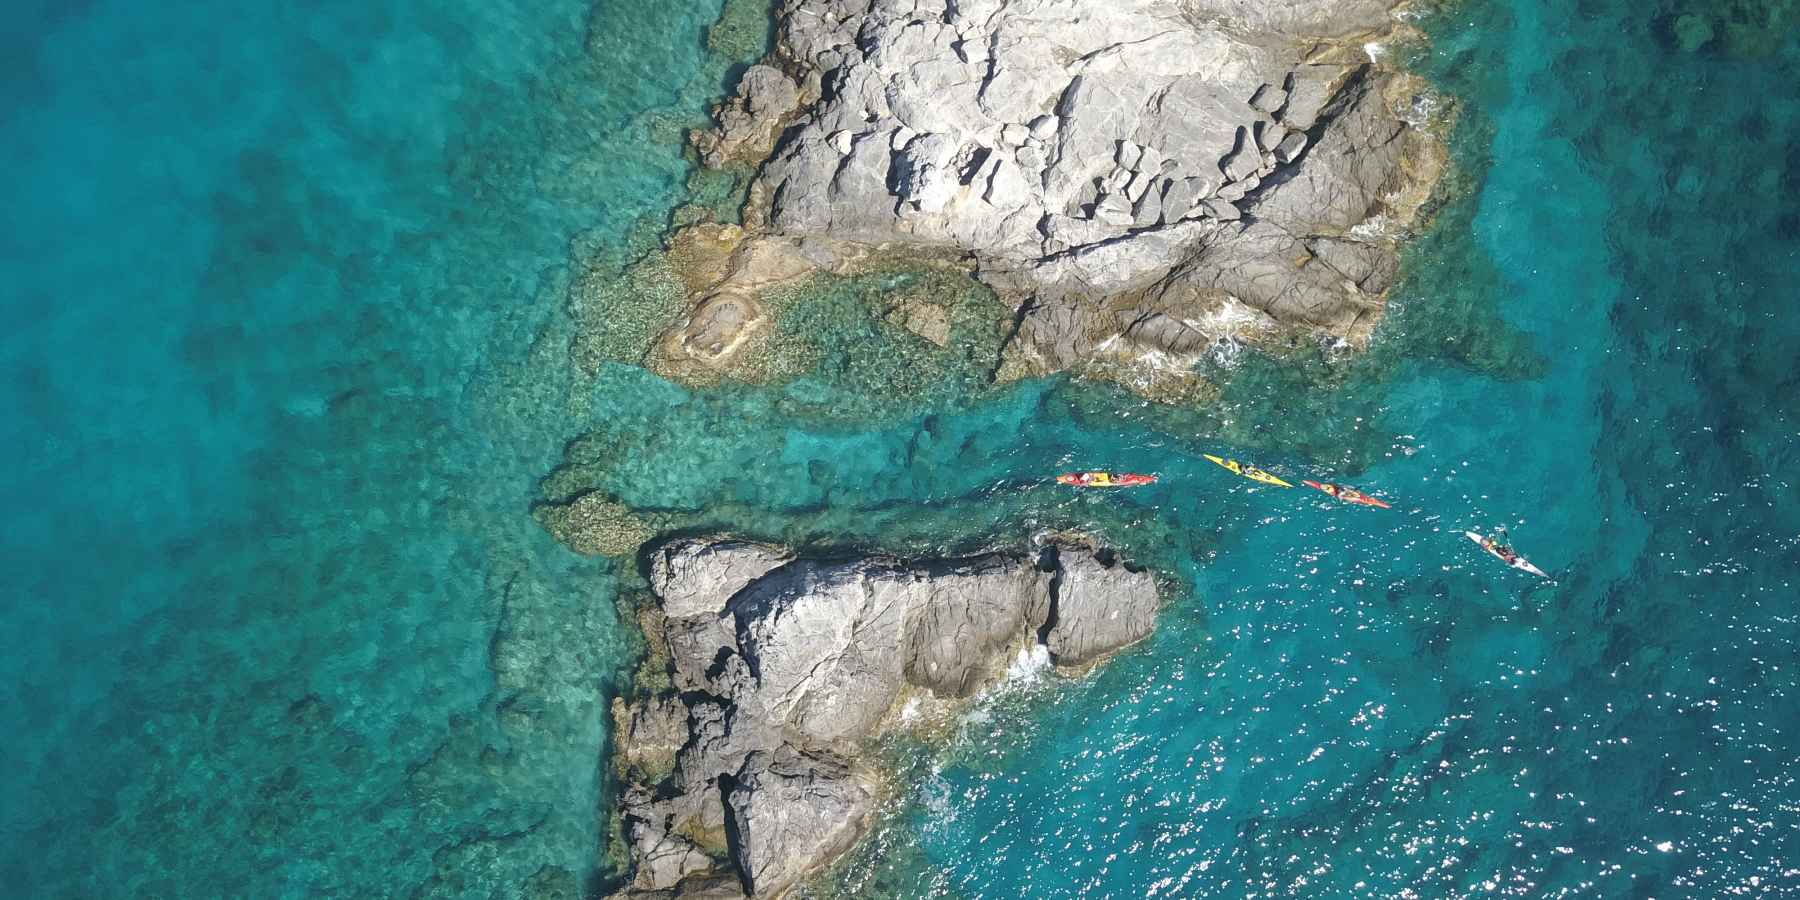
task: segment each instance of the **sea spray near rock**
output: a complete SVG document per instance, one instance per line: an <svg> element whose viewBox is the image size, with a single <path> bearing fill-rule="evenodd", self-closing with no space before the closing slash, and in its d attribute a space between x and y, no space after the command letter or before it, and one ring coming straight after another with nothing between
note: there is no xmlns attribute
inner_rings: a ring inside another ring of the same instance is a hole
<svg viewBox="0 0 1800 900"><path fill-rule="evenodd" d="M626 788L623 815L632 858L628 897L716 895L722 875L735 873L750 896L778 896L853 845L876 806L884 778L862 755L869 739L917 719L920 706L943 706L1042 662L1083 666L1149 635L1160 599L1156 576L1125 564L1110 550L1054 543L1034 554L992 553L976 557L913 561L870 556L838 560L793 559L788 551L760 544L717 539L680 541L648 551L648 567L661 618L650 625L666 635L673 690L642 696L614 712L620 726L615 760L621 772L637 779ZM678 706L686 708L686 739L677 734ZM671 771L656 763L679 743Z"/></svg>

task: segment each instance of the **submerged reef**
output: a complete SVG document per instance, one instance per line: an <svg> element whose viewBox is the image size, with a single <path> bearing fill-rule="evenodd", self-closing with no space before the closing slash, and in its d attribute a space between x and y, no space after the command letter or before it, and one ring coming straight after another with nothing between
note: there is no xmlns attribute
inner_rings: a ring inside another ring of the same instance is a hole
<svg viewBox="0 0 1800 900"><path fill-rule="evenodd" d="M624 898L779 896L856 844L885 789L886 776L868 762L867 746L879 736L936 720L1003 674L1011 661L1041 653L1061 667L1085 667L1150 634L1161 596L1155 575L1128 565L1110 550L1063 537L1027 552L998 552L963 558L908 560L869 556L799 560L785 548L720 538L678 541L653 548L643 559L657 603L640 617L655 652L634 698L615 705L615 766L626 783L621 828L630 849Z"/></svg>
<svg viewBox="0 0 1800 900"><path fill-rule="evenodd" d="M1770 56L1790 37L1796 24L1800 24L1800 0L1709 0L1705 2L1680 2L1659 18L1658 24L1663 38L1684 53L1716 52L1728 57L1751 59Z"/></svg>

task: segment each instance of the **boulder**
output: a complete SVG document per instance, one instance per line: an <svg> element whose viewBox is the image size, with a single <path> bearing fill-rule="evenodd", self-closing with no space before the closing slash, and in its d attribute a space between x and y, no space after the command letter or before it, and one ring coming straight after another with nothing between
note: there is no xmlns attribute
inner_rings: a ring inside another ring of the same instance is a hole
<svg viewBox="0 0 1800 900"><path fill-rule="evenodd" d="M754 683L740 686L733 698L741 706L753 706L764 716L822 744L865 737L896 698L903 683L905 622L914 599L901 573L878 563L859 561L846 564L795 563L733 600L731 611L737 626L737 640Z"/></svg>
<svg viewBox="0 0 1800 900"><path fill-rule="evenodd" d="M687 710L674 697L650 697L630 705L616 698L615 720L621 728L616 738L619 758L628 766L646 773L665 773L672 768L677 753L687 741Z"/></svg>
<svg viewBox="0 0 1800 900"><path fill-rule="evenodd" d="M1096 553L1059 553L1053 611L1045 643L1055 661L1061 665L1082 665L1123 648L1151 634L1160 598L1155 576L1147 571L1131 569L1109 552Z"/></svg>
<svg viewBox="0 0 1800 900"><path fill-rule="evenodd" d="M1383 30L1391 24L1391 15L1397 4L1387 0L1189 0L1187 6L1197 15L1226 21L1241 31L1289 38L1306 37L1345 39Z"/></svg>
<svg viewBox="0 0 1800 900"><path fill-rule="evenodd" d="M798 751L785 744L774 752L756 753L747 760L727 792L732 855L751 897L778 897L810 871L849 849L864 829L864 821L873 808L874 792L842 761Z"/></svg>
<svg viewBox="0 0 1800 900"><path fill-rule="evenodd" d="M719 616L731 598L752 582L788 561L790 557L784 551L764 545L737 541L712 542L684 541L660 547L651 554L650 573L651 586L660 600L664 613L671 618L705 615Z"/></svg>
<svg viewBox="0 0 1800 900"><path fill-rule="evenodd" d="M995 555L926 571L921 582L923 594L910 612L903 658L906 681L944 696L965 697L991 678L997 663L1003 663L1029 632L1028 613L1047 590L1046 577L1014 557Z"/></svg>
<svg viewBox="0 0 1800 900"><path fill-rule="evenodd" d="M1039 559L1012 552L921 562L872 557L830 560L796 559L780 548L732 540L689 540L654 548L646 556L652 586L660 600L678 691L620 708L620 753L631 777L660 780L627 788L623 815L635 865L633 886L641 892L676 891L713 867L713 855L728 849L752 896L774 896L845 849L856 839L872 803L871 777L846 761L886 726L905 691L924 690L945 698L967 697L997 679L1021 648L1043 640L1060 662L1079 666L1147 634L1156 608L1155 580L1116 561L1110 552L1069 546ZM647 759L674 757L668 776Z"/></svg>
<svg viewBox="0 0 1800 900"><path fill-rule="evenodd" d="M1410 144L1430 140L1381 101L1388 78L1360 48L1391 31L1397 0L1190 0L1117 0L1105 3L916 2L912 0L781 0L780 59L807 84L819 83L780 151L763 166L755 191L768 231L865 247L969 254L979 278L1013 297L1100 305L1163 280L1178 269L1205 280L1228 280L1227 273L1202 272L1215 261L1242 268L1252 247L1276 250L1276 242L1238 243L1227 252L1207 252L1239 231L1218 223L1265 219L1299 240L1323 235L1354 240L1392 257L1393 239L1356 226L1388 213L1378 202L1409 178L1436 178L1436 168L1403 165ZM1304 305L1247 299L1281 320L1320 329L1364 327L1370 303L1341 284L1308 278ZM1036 344L1038 329L1018 335L1029 356L1076 366L1089 357L1052 328L1053 344ZM1284 260L1268 256L1253 265L1272 272Z"/></svg>
<svg viewBox="0 0 1800 900"><path fill-rule="evenodd" d="M1373 215L1382 196L1396 189L1401 178L1401 136L1406 126L1392 116L1382 99L1386 79L1361 79L1345 88L1329 112L1329 123L1306 155L1307 165L1289 166L1270 181L1273 186L1263 192L1252 212L1295 235L1326 233L1344 235Z"/></svg>
<svg viewBox="0 0 1800 900"><path fill-rule="evenodd" d="M670 888L656 889L630 888L613 896L612 900L746 900L740 880L734 875L715 872L706 872L689 876Z"/></svg>
<svg viewBox="0 0 1800 900"><path fill-rule="evenodd" d="M780 70L768 65L752 65L741 77L734 96L722 104L714 113L719 127L713 131L696 134L695 143L706 165L717 167L738 158L764 156L772 147L779 130L798 109L802 99L800 86Z"/></svg>
<svg viewBox="0 0 1800 900"><path fill-rule="evenodd" d="M638 865L632 885L645 890L657 890L673 888L689 875L711 869L713 865L711 858L702 852L690 841L681 837L658 832L654 841L638 841L634 835L634 850Z"/></svg>

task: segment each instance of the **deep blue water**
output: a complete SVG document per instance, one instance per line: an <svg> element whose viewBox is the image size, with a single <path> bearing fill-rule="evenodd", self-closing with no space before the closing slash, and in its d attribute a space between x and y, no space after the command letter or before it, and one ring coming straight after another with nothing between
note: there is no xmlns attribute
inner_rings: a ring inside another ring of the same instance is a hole
<svg viewBox="0 0 1800 900"><path fill-rule="evenodd" d="M0 790L0 880L27 895L569 894L604 868L604 702L632 651L611 605L620 572L557 547L528 515L539 481L582 433L596 486L642 510L789 540L913 547L967 543L1067 525L1098 529L1183 582L1152 640L1084 679L1030 679L983 702L947 746L894 748L910 780L871 840L819 890L873 896L1707 896L1796 892L1800 757L1791 715L1800 517L1788 495L1796 452L1796 190L1800 190L1800 51L1783 5L1469 0L1424 21L1435 42L1417 65L1459 101L1458 158L1470 180L1410 260L1410 278L1367 361L1308 364L1331 388L1288 375L1297 364L1246 358L1213 413L1176 415L1089 385L1033 381L985 397L958 383L884 411L821 417L882 362L880 341L852 333L813 378L788 388L688 391L622 365L585 384L566 361L570 247L620 248L661 224L688 175L679 144L733 61L706 49L719 4L417 4L384 0L298 10L262 2L153 11L121 2L21 10L7 40L3 158L17 194L0 240L8 318L0 355L5 520L0 711L15 771ZM1396 501L1386 513L1239 482L1199 456L1224 449L1302 478L1333 474ZM1161 472L1162 484L1130 494L1072 495L1041 486L1043 473L1088 465ZM1456 534L1501 523L1554 583L1505 570Z"/></svg>

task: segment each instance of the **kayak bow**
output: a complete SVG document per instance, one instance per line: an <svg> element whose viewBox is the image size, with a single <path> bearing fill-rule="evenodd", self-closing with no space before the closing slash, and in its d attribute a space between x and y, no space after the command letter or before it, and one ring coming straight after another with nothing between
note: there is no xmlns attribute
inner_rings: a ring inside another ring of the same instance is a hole
<svg viewBox="0 0 1800 900"><path fill-rule="evenodd" d="M1293 485L1262 469L1240 463L1234 459L1224 459L1208 454L1205 458L1230 471L1241 476L1257 482L1287 488L1293 487Z"/></svg>

